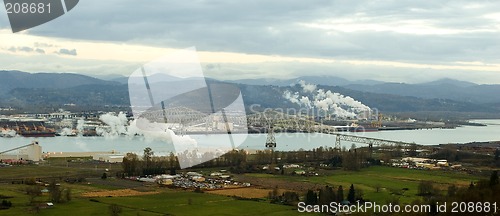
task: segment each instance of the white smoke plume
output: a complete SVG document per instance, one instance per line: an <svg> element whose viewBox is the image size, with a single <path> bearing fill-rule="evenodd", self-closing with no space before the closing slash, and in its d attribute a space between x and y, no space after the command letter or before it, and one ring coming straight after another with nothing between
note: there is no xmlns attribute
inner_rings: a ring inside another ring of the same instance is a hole
<svg viewBox="0 0 500 216"><path fill-rule="evenodd" d="M101 135L107 138L113 138L120 135L132 137L137 136L143 136L146 140L155 141L162 141L183 144L181 145L175 145L176 152L181 152L187 150L197 149L197 141L188 136L179 136L177 135L163 123L150 123L146 118L141 118L129 121L124 113L120 112L119 114L109 113L101 115L99 119L107 125L104 127L98 127L96 130L98 135ZM141 124L141 127L136 126Z"/></svg>
<svg viewBox="0 0 500 216"><path fill-rule="evenodd" d="M96 128L97 135L101 135L106 137L110 137L127 134L127 130L128 120L126 116L123 112L120 112L117 116L113 113L109 113L101 115L99 119L100 120L108 126L106 127L100 127Z"/></svg>
<svg viewBox="0 0 500 216"><path fill-rule="evenodd" d="M303 92L306 93L311 93L315 91L317 86L313 84L307 84L304 80L300 80L299 83L303 89Z"/></svg>
<svg viewBox="0 0 500 216"><path fill-rule="evenodd" d="M73 135L73 132L71 128L63 128L59 134L62 136L69 136Z"/></svg>
<svg viewBox="0 0 500 216"><path fill-rule="evenodd" d="M301 92L292 93L288 90L284 92L283 97L291 102L307 108L316 108L321 111L322 111L324 115L334 115L340 118L354 118L360 113L371 110L371 108L356 100L351 97L340 94L335 92L331 92L330 90L326 91L324 89L320 89L316 90L317 86L312 84L308 84L302 80L298 82L302 88ZM302 92L305 95L301 95Z"/></svg>
<svg viewBox="0 0 500 216"><path fill-rule="evenodd" d="M296 93L292 95L292 93L288 91L285 91L283 97L284 97L290 101L290 102L295 103L300 105L301 104L298 98L299 97L299 93L297 91Z"/></svg>
<svg viewBox="0 0 500 216"><path fill-rule="evenodd" d="M302 96L300 100L299 101L301 104L308 108L311 108L312 106L311 102L309 98L305 96Z"/></svg>
<svg viewBox="0 0 500 216"><path fill-rule="evenodd" d="M78 119L76 129L78 133L79 136L82 136L84 132L84 130L85 120L83 119Z"/></svg>
<svg viewBox="0 0 500 216"><path fill-rule="evenodd" d="M4 137L12 137L16 136L16 131L11 129L4 129L2 128L1 132L1 136Z"/></svg>
<svg viewBox="0 0 500 216"><path fill-rule="evenodd" d="M176 152L184 151L188 149L192 150L197 148L197 141L188 136L179 136L175 134L172 130L168 128L166 124L162 123L152 123L144 118L140 118L135 120L130 121L130 126L128 127L127 136L135 136L137 135L144 136L146 140L159 140L168 142L181 143L184 145L180 146L176 146ZM141 127L136 126L139 124Z"/></svg>

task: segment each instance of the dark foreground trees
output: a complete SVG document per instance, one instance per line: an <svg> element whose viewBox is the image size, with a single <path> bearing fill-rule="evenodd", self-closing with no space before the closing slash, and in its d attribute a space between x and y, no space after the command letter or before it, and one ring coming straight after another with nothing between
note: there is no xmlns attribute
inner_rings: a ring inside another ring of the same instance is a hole
<svg viewBox="0 0 500 216"><path fill-rule="evenodd" d="M304 201L306 205L313 205L317 204L322 205L328 205L333 202L339 203L343 203L346 201L344 198L344 192L343 188L340 184L335 191L334 187L328 185L323 188L319 189L317 193L312 190L308 190L305 196ZM351 184L349 191L347 196L347 201L352 204L359 201L363 202L363 193L359 190L355 190L354 184Z"/></svg>

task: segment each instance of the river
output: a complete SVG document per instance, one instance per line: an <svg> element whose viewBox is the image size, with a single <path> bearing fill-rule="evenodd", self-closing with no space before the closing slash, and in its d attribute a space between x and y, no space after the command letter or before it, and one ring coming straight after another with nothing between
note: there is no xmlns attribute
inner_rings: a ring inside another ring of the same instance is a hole
<svg viewBox="0 0 500 216"><path fill-rule="evenodd" d="M476 120L472 122L482 123L488 125L484 127L472 126L464 126L453 129L411 130L387 131L356 133L348 133L353 135L407 142L428 145L455 143L464 143L476 141L500 141L500 120ZM60 137L42 138L36 138L45 152L77 152L110 151L114 150L121 153L132 152L140 153L145 147L151 147L157 155L165 155L174 150L173 144L168 142L153 140L149 140L142 137L128 137L124 136L110 137L72 137L58 136ZM329 146L333 147L335 143L335 137L331 135L316 133L277 133L276 138L277 146L276 150L288 150L309 149L316 148L320 146ZM267 134L233 134L235 141L239 149L265 149L264 145L266 140ZM31 143L35 138L29 138L21 137L17 136L12 138L0 138L0 151L7 150ZM222 142L221 140L227 139L227 135L190 135L190 137L196 140L199 146L208 145ZM350 147L352 142L342 142L342 146ZM364 144L355 144L359 146Z"/></svg>

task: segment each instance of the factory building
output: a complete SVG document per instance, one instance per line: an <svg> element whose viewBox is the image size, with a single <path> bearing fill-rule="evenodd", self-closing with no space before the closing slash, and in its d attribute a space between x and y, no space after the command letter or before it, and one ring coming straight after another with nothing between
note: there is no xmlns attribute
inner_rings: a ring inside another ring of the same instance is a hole
<svg viewBox="0 0 500 216"><path fill-rule="evenodd" d="M96 154L94 155L93 156L93 160L106 162L111 163L119 163L123 162L123 158L126 156L122 154Z"/></svg>
<svg viewBox="0 0 500 216"><path fill-rule="evenodd" d="M22 160L41 161L42 159L42 148L37 141L33 141L31 144L6 151L0 153L0 160Z"/></svg>

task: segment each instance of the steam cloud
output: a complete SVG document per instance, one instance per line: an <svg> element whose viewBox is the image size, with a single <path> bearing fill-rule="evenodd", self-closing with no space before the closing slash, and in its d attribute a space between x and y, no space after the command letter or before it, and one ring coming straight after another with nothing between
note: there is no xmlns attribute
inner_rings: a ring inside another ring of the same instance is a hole
<svg viewBox="0 0 500 216"><path fill-rule="evenodd" d="M4 129L2 128L1 132L1 136L4 137L12 137L16 136L16 131L9 129Z"/></svg>
<svg viewBox="0 0 500 216"><path fill-rule="evenodd" d="M73 135L73 132L71 128L63 128L60 133L61 136L68 136Z"/></svg>
<svg viewBox="0 0 500 216"><path fill-rule="evenodd" d="M127 130L128 120L126 116L123 112L120 112L117 116L113 113L109 113L101 115L99 119L100 120L108 126L104 127L100 127L96 128L97 135L101 135L105 137L110 137L122 135L126 135L127 134Z"/></svg>
<svg viewBox="0 0 500 216"><path fill-rule="evenodd" d="M300 80L299 83L303 89L304 92L306 93L310 93L314 92L315 89L316 91L316 85L312 84L307 84L304 80Z"/></svg>
<svg viewBox="0 0 500 216"><path fill-rule="evenodd" d="M339 118L355 118L359 113L367 111L371 111L371 108L356 100L351 97L340 94L335 92L331 92L330 90L326 91L324 89L320 89L316 90L317 86L312 84L308 84L304 81L300 79L299 83L302 89L301 92L297 92L293 93L287 90L283 93L283 97L291 102L307 108L309 109L314 108L323 111L325 116L334 115Z"/></svg>
<svg viewBox="0 0 500 216"><path fill-rule="evenodd" d="M181 143L184 145L176 146L176 152L182 152L186 150L193 150L197 149L197 141L188 136L179 136L177 135L163 123L152 123L144 118L135 119L129 121L124 113L120 112L119 114L109 113L101 115L99 119L107 125L96 128L97 134L109 139L112 139L118 136L126 136L130 137L139 136L143 136L146 140L153 141L161 141L177 143ZM141 127L136 126L141 124Z"/></svg>
<svg viewBox="0 0 500 216"><path fill-rule="evenodd" d="M76 130L78 131L79 136L81 136L84 132L84 126L85 122L84 119L79 119L77 122Z"/></svg>

